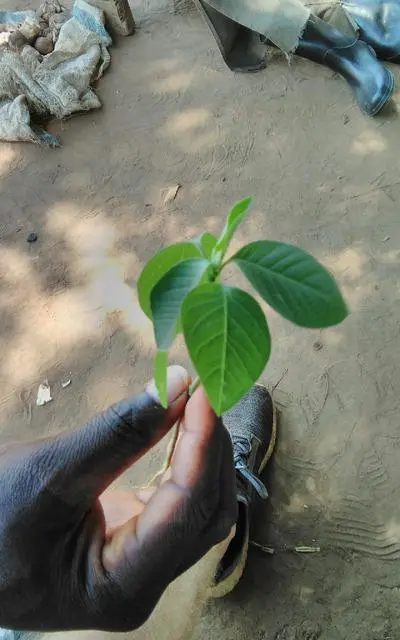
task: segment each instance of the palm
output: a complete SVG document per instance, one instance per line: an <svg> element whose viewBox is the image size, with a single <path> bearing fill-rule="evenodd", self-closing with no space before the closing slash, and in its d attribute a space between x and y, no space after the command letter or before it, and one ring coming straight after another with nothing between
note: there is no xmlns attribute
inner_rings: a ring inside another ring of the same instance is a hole
<svg viewBox="0 0 400 640"><path fill-rule="evenodd" d="M133 491L111 490L105 492L101 495L100 500L104 515L106 527L106 534L109 535L114 530L142 513L145 507L145 503L141 501Z"/></svg>

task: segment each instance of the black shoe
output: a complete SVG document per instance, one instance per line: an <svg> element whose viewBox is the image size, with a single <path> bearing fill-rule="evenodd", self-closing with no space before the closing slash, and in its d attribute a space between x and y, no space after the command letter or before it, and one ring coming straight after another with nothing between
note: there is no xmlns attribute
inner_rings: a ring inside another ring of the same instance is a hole
<svg viewBox="0 0 400 640"><path fill-rule="evenodd" d="M343 0L342 5L358 28L361 39L372 46L379 58L396 63L400 63L400 2L380 0Z"/></svg>
<svg viewBox="0 0 400 640"><path fill-rule="evenodd" d="M315 16L311 16L307 23L306 27L295 53L303 57L327 66L341 75L353 89L357 103L364 112L371 116L376 115L389 102L394 90L394 75L380 63L371 47L364 42L350 37Z"/></svg>
<svg viewBox="0 0 400 640"><path fill-rule="evenodd" d="M250 515L251 503L256 492L261 498L268 498L268 492L259 477L263 471L274 450L277 430L277 413L270 395L266 388L260 385L255 385L241 401L232 409L223 415L222 421L230 434L232 439L237 481L237 495L239 511L235 535L219 565L214 583L209 592L210 597L218 598L227 595L238 583L243 573L247 558L249 543Z"/></svg>

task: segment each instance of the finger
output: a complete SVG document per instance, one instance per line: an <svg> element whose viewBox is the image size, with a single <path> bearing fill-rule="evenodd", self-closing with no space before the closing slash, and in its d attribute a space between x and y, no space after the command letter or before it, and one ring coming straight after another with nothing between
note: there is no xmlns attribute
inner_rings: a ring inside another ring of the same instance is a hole
<svg viewBox="0 0 400 640"><path fill-rule="evenodd" d="M148 504L148 503L153 496L157 490L158 487L154 486L149 486L137 490L136 492L136 496L139 501L144 505Z"/></svg>
<svg viewBox="0 0 400 640"><path fill-rule="evenodd" d="M105 534L109 537L114 531L133 518L141 513L144 509L145 505L134 492L111 489L106 491L99 497L99 502L103 511L105 527Z"/></svg>
<svg viewBox="0 0 400 640"><path fill-rule="evenodd" d="M228 432L224 427L225 440L225 444L223 448L223 454L222 458L220 482L221 492L221 509L226 515L228 523L231 522L230 527L236 523L238 514L237 487L236 471L234 465L232 441Z"/></svg>
<svg viewBox="0 0 400 640"><path fill-rule="evenodd" d="M174 580L187 571L203 558L214 546L221 545L221 559L227 548L235 530L235 525L229 524L231 521L231 514L225 513L221 513L219 523L212 526L206 531L199 536L197 543L192 545L187 554L180 564L176 567L173 579Z"/></svg>
<svg viewBox="0 0 400 640"><path fill-rule="evenodd" d="M232 451L229 437L210 407L203 391L199 389L187 405L182 433L175 452L170 479L159 487L139 517L126 524L103 548L103 564L107 570L117 576L118 582L128 588L138 571L150 573L162 570L162 576L154 574L154 580L172 579L185 559L192 555L191 550L193 545L204 553L203 544L199 542L203 531L207 532L214 518L218 519L218 513L221 506L221 470L224 448L227 448L227 456L233 469ZM227 535L233 523L231 514L229 525L207 537L206 549ZM232 486L229 493L231 500Z"/></svg>
<svg viewBox="0 0 400 640"><path fill-rule="evenodd" d="M222 427L225 442L222 451L222 458L220 468L219 486L220 494L220 500L214 516L198 538L198 543L190 545L188 552L176 570L175 578L183 573L196 563L215 545L227 539L231 533L237 521L238 509L236 490L236 478L233 460L232 446L230 437L226 429Z"/></svg>
<svg viewBox="0 0 400 640"><path fill-rule="evenodd" d="M163 409L159 403L154 384L150 384L145 392L135 397L122 401L96 417L84 427L68 434L57 437L45 447L41 448L40 455L49 456L53 470L49 490L55 492L61 492L65 499L81 506L90 503L106 489L118 475L135 462L161 439L183 413L188 397L189 376L183 368L175 366L168 369L168 391L169 409Z"/></svg>
<svg viewBox="0 0 400 640"><path fill-rule="evenodd" d="M200 494L210 494L209 502L210 506L218 499L218 483L221 460L221 452L224 436L221 421L217 418L210 405L203 389L199 388L189 401L186 408L184 418L181 425L181 433L174 454L170 471L170 478L162 484L149 503L138 524L136 535L140 538L144 538L155 528L174 521L174 516L188 499L196 501Z"/></svg>

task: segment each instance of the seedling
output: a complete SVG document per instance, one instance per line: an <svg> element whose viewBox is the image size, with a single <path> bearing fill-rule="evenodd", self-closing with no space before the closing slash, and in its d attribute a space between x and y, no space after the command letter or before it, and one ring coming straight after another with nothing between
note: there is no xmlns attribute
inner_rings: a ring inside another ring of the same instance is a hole
<svg viewBox="0 0 400 640"><path fill-rule="evenodd" d="M216 414L220 415L237 403L260 377L269 359L271 351L271 337L264 313L256 299L243 290L219 282L227 265L237 266L261 298L283 317L299 326L313 329L330 327L343 321L348 314L345 303L332 275L309 254L293 245L270 240L257 240L246 245L228 258L227 253L234 233L249 213L252 199L246 198L233 207L219 238L207 232L192 240L175 244L163 249L150 260L143 270L138 282L139 301L142 309L153 322L157 353L155 359L155 379L162 405L167 407L167 373L168 351L178 333L183 332L185 342L198 377L196 384L201 383Z"/></svg>

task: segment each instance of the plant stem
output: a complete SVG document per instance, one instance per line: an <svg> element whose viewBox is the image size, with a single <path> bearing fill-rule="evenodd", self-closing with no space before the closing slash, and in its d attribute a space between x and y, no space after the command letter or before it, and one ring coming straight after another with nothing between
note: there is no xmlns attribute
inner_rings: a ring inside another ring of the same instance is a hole
<svg viewBox="0 0 400 640"><path fill-rule="evenodd" d="M189 388L189 396L193 395L193 394L200 385L200 378L197 376L192 382L192 383Z"/></svg>
<svg viewBox="0 0 400 640"><path fill-rule="evenodd" d="M182 420L182 418L178 420L175 426L174 431L173 437L169 445L168 449L167 458L164 467L166 467L165 471L171 466L172 460L179 437L180 428ZM192 382L192 383L189 387L189 397L193 395L193 394L200 385L200 378L197 376Z"/></svg>
<svg viewBox="0 0 400 640"><path fill-rule="evenodd" d="M173 457L179 437L180 429L183 417L177 421L175 425L172 438L168 446L167 451L167 456L162 468L152 479L149 484L149 486L153 485L160 479L161 479L171 466ZM200 384L200 378L196 377L193 381L189 388L189 398L196 390Z"/></svg>

